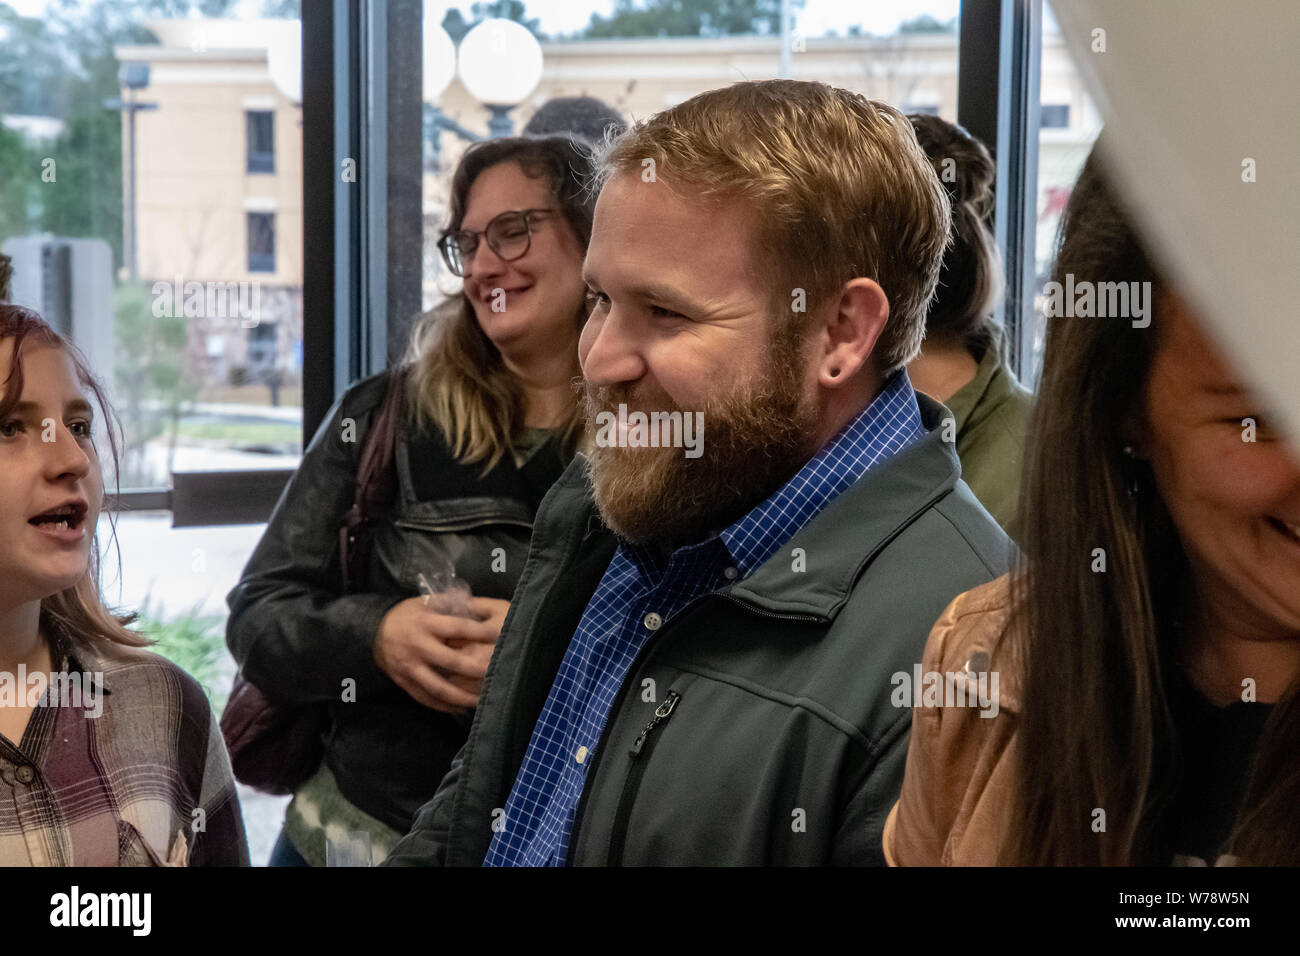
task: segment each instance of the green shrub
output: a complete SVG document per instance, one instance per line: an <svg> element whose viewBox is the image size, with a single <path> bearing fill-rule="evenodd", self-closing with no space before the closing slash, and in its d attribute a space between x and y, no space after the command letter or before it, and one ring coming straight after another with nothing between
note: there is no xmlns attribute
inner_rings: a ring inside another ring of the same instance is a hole
<svg viewBox="0 0 1300 956"><path fill-rule="evenodd" d="M157 618L147 599L140 609L135 629L155 642L149 649L172 661L192 676L203 688L215 713L220 714L225 705L228 694L228 688L215 689L223 677L222 658L226 651L221 616L199 614L199 604L187 613L164 620Z"/></svg>

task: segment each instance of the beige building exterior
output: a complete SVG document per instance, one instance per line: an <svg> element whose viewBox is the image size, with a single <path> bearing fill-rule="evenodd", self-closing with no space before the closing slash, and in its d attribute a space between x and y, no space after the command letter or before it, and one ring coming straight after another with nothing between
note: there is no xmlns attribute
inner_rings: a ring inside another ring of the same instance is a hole
<svg viewBox="0 0 1300 956"><path fill-rule="evenodd" d="M257 303L253 320L220 307L192 317L191 360L210 386L255 381L274 370L291 385L301 362L303 252L301 109L274 85L268 70L267 31L258 30L258 22L166 20L149 23L160 44L117 47L120 62L144 62L150 66L149 85L136 96L157 106L136 116L137 251L139 276L160 294L176 299L173 288L185 295L186 283L245 283L246 300ZM262 149L250 172L249 113L269 114L270 156ZM270 250L269 257L249 247L253 228Z"/></svg>
<svg viewBox="0 0 1300 956"><path fill-rule="evenodd" d="M138 249L141 275L151 280L245 281L259 284L263 322L275 323L273 360L291 373L301 338L302 227L301 109L272 83L267 48L274 26L268 21L169 20L149 23L160 44L118 48L118 60L144 62L151 66L150 85L140 96L159 107L138 116ZM643 118L698 93L737 81L775 77L780 67L779 40L771 37L606 40L543 43L543 75L535 92L510 113L518 129L551 96L591 95L601 98L632 119ZM887 37L793 38L791 77L828 82L911 111L927 111L955 121L957 104L957 35L916 34ZM1044 36L1041 72L1045 127L1040 140L1039 191L1039 261L1049 258L1056 217L1101 122L1058 35ZM424 213L426 228L423 283L426 307L456 290L456 279L445 274L433 245L445 217L446 190L455 161L467 144L443 131L441 171L426 171ZM247 323L206 317L195 325L194 349L212 379L250 364L250 339L260 335L253 358L266 362L267 332L246 328ZM436 105L447 116L480 135L487 135L488 112L455 78ZM250 111L271 113L273 171L249 172ZM250 270L250 214L274 218L273 267L268 271Z"/></svg>

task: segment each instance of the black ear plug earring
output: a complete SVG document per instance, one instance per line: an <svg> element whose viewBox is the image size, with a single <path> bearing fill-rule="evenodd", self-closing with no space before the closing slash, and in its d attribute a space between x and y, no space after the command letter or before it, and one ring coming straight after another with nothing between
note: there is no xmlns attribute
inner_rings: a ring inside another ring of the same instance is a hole
<svg viewBox="0 0 1300 956"><path fill-rule="evenodd" d="M840 369L836 368L830 371L830 377L838 377L839 373L840 373Z"/></svg>

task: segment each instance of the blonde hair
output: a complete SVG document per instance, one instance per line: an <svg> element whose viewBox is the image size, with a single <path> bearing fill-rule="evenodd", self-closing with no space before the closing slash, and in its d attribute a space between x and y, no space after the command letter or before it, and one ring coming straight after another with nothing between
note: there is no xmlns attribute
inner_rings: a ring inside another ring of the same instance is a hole
<svg viewBox="0 0 1300 956"><path fill-rule="evenodd" d="M598 153L596 187L614 174L654 172L655 178L690 188L706 200L746 200L756 207L758 267L774 276L773 302L785 313L796 288L804 291L809 312L824 304L854 277L871 277L883 288L890 305L890 316L876 346L876 363L885 375L908 364L920 350L928 305L935 288L950 227L950 202L905 117L893 107L817 82L771 80L741 83L702 93L636 124L619 138L609 138Z"/></svg>
<svg viewBox="0 0 1300 956"><path fill-rule="evenodd" d="M445 301L423 315L412 330L404 360L410 365L406 406L411 419L420 427L437 426L457 459L465 463L484 462L483 475L491 471L507 451L512 452L525 418L524 395L516 378L506 367L499 351L480 327L468 298L463 294ZM449 222L442 235L459 230L464 217L470 188L482 171L504 162L517 162L527 176L547 179L556 204L584 252L590 240L594 200L586 191L592 172L590 145L566 134L495 139L474 144L463 155L452 180ZM576 398L560 425L561 446L567 452L576 448L582 432L581 410ZM582 303L574 317L575 335L587 317ZM576 347L571 367L575 378L580 375Z"/></svg>
<svg viewBox="0 0 1300 956"><path fill-rule="evenodd" d="M436 427L444 436L454 456L463 463L484 462L483 475L491 471L507 451L514 453L514 442L525 416L523 392L515 376L506 368L500 354L482 330L467 298L463 296L446 300L422 316L413 329L404 361L410 364L405 404L409 417L419 428ZM560 445L566 452L576 447L582 432L581 410L576 399L560 425ZM575 328L579 328L586 315L581 311L575 318ZM573 363L574 377L580 374L575 348Z"/></svg>

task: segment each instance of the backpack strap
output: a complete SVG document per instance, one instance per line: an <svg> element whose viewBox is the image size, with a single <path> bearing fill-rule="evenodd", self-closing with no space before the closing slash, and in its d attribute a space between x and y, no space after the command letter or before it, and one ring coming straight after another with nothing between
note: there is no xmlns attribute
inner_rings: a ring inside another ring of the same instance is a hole
<svg viewBox="0 0 1300 956"><path fill-rule="evenodd" d="M396 445L400 435L408 367L403 365L391 373L383 401L368 430L360 455L353 504L344 516L339 528L341 577L343 593L350 593L361 581L369 554L373 527L377 519L391 509L395 495L394 485Z"/></svg>

